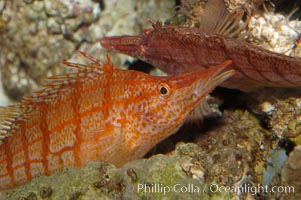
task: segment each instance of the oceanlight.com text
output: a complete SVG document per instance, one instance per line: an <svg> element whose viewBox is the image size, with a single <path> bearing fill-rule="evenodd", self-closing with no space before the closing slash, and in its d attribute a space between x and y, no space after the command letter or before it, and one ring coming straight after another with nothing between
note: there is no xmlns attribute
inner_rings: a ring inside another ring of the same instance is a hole
<svg viewBox="0 0 301 200"><path fill-rule="evenodd" d="M165 195L170 192L179 193L220 193L226 192L227 193L239 193L237 194L248 193L254 195L261 193L294 193L295 188L292 186L272 186L270 187L266 185L264 186L259 184L257 185L245 184L242 186L224 186L216 184L206 184L202 185L202 186L190 183L188 184L180 184L180 183L169 186L163 184L157 183L153 183L155 184L138 184L137 187L137 191L139 192L150 193L163 193L163 195Z"/></svg>
<svg viewBox="0 0 301 200"><path fill-rule="evenodd" d="M220 192L224 192L243 193L250 193L251 195L255 195L261 193L294 193L294 187L292 186L271 186L256 184L258 185L245 184L242 186L223 186L216 184L212 184L208 186L209 191L213 193Z"/></svg>

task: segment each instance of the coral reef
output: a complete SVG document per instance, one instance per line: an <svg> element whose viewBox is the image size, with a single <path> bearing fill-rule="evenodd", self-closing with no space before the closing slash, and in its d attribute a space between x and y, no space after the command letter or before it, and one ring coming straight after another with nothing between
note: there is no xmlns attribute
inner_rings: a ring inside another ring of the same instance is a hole
<svg viewBox="0 0 301 200"><path fill-rule="evenodd" d="M71 169L67 169L50 177L41 177L37 178L29 184L20 189L15 191L7 197L8 199L29 198L34 195L36 199L50 198L53 199L131 199L171 199L175 198L196 199L209 199L209 190L204 187L204 173L199 155L202 153L196 144L183 144L178 146L176 151L169 155L157 155L150 158L131 162L118 169L112 165L105 163L92 163L81 169L77 170ZM217 197L227 196L227 193L211 194ZM191 190L188 192L181 192L181 190ZM174 190L178 192L171 192L167 190Z"/></svg>
<svg viewBox="0 0 301 200"><path fill-rule="evenodd" d="M134 34L140 32L149 24L148 19L154 16L161 18L165 18L172 14L172 7L174 2L170 0L162 2L153 0L147 1L121 1L109 1L75 0L61 1L63 0L45 1L24 0L18 1L8 1L0 0L0 7L1 48L0 61L3 86L8 96L13 99L18 100L25 94L30 94L39 87L46 76L64 73L66 68L62 67L61 62L68 59L75 54L76 50L81 50L96 56L100 54L100 49L99 40L105 34ZM121 67L125 59L117 61L115 65Z"/></svg>
<svg viewBox="0 0 301 200"><path fill-rule="evenodd" d="M203 131L188 128L163 143L165 150L167 146L174 146L177 141L186 141L196 143L178 144L173 152L166 155L157 155L129 163L119 169L107 163L92 163L82 169L67 169L49 177L42 176L35 179L30 183L7 193L3 193L1 198L15 199L19 198L46 199L177 199L208 199L239 198L252 199L264 197L286 199L300 199L300 156L301 92L295 89L268 88L246 94L231 95L228 91L220 95L226 100L213 104L217 107L223 107L222 112L217 109L219 117L205 121ZM16 1L8 1L0 0L0 18L1 48L0 61L3 85L9 96L18 99L24 94L28 94L38 87L45 76L64 72L59 62L72 56L76 50L82 50L95 55L102 51L98 42L103 35L137 34L149 26L148 18L161 20L171 18L174 1L162 1L154 0L142 1L134 0L129 4L126 0L98 1L87 0L75 1L36 1L32 0ZM289 19L289 15L263 11L262 0L245 1L241 0L228 0L227 4L231 10L243 8L252 14L248 24L249 36L247 40L270 50L293 56L301 57L299 42L300 38L301 22L296 19ZM186 185L191 183L200 188L216 184L222 186L240 186L260 184L264 183L270 186L294 186L294 194L281 192L267 193L260 192L252 194L241 192L229 192L213 193L208 190L194 193L184 192L150 192L138 191L138 183L153 189L156 184L161 184L157 188L172 188L175 184ZM197 16L205 4L203 0L184 0L186 16L194 16L183 19L183 15L169 21L180 23L188 19L190 25L196 23ZM125 68L124 62L130 58L118 55L114 62L119 66ZM255 9L249 2L256 2ZM282 159L283 163L276 163ZM163 146L158 145L157 150Z"/></svg>
<svg viewBox="0 0 301 200"><path fill-rule="evenodd" d="M301 57L301 47L298 43L299 37L300 39L301 22L297 20L289 20L289 16L286 16L282 14L277 14L270 12L266 12L262 14L257 14L252 16L248 25L248 27L250 30L251 36L250 40L255 43L269 50L288 55L297 57Z"/></svg>
<svg viewBox="0 0 301 200"><path fill-rule="evenodd" d="M100 10L99 6L91 1L82 2L72 1L27 1L4 1L5 6L1 13L4 29L1 38L1 44L2 48L0 60L2 66L1 71L3 84L10 97L19 100L25 94L29 94L32 90L36 90L44 78L55 73L63 73L64 68L59 65L60 62L70 56L81 42L89 39L89 35L88 28L90 24L99 18Z"/></svg>
<svg viewBox="0 0 301 200"><path fill-rule="evenodd" d="M280 199L289 199L287 200L300 199L301 197L301 184L300 180L301 166L301 147L300 145L296 147L295 148L293 152L292 151L286 163L281 171L281 185L288 185L292 187L288 188L287 187L287 191L281 194L276 196L276 198L280 197Z"/></svg>

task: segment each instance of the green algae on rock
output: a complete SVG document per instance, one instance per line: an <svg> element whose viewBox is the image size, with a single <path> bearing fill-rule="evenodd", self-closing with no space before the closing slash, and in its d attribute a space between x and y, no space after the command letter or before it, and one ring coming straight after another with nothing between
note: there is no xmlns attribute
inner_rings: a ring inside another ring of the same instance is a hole
<svg viewBox="0 0 301 200"><path fill-rule="evenodd" d="M42 199L42 195L46 194L48 199L80 199L84 200L97 199L187 199L208 199L215 198L219 199L234 195L227 192L211 193L208 187L206 187L204 180L204 175L205 171L202 171L202 164L199 159L200 151L199 147L194 144L179 144L174 152L168 155L157 155L150 158L133 161L118 169L112 165L105 163L91 163L81 169L68 169L48 177L44 176L36 178L31 182L14 190L8 194L7 199L17 199L22 197L27 198L34 194L37 199Z"/></svg>

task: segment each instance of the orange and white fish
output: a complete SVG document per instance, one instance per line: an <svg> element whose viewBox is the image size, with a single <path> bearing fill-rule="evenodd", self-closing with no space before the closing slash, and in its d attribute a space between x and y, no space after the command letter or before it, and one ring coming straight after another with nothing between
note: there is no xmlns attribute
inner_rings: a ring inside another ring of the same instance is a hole
<svg viewBox="0 0 301 200"><path fill-rule="evenodd" d="M16 185L27 182L39 174L49 175L65 167L81 167L91 160L106 161L120 166L129 161L143 157L153 146L178 130L195 106L202 101L210 91L234 74L234 70L224 70L231 62L231 60L210 69L168 77L156 77L138 71L114 69L109 59L103 64L88 55L81 53L91 60L91 64L87 65L65 62L68 66L76 68L76 72L69 74L52 77L51 82L45 85L44 89L26 98L17 105L6 107L0 107L0 190L10 188Z"/></svg>

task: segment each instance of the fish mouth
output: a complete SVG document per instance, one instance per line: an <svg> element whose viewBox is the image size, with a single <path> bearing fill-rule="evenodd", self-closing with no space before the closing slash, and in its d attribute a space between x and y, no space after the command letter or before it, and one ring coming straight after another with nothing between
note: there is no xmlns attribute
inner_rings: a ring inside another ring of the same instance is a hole
<svg viewBox="0 0 301 200"><path fill-rule="evenodd" d="M187 73L181 75L175 76L172 80L172 81L176 88L178 88L185 87L194 83L196 84L195 89L198 93L202 92L205 93L213 89L235 74L235 70L227 70L226 68L231 65L232 61L228 60L216 66L212 67L208 69L204 69Z"/></svg>
<svg viewBox="0 0 301 200"><path fill-rule="evenodd" d="M197 103L202 100L201 99L206 97L206 95L210 93L212 91L218 86L220 85L235 74L236 72L235 70L231 69L227 70L226 68L232 63L231 61L227 61L223 63L208 70L213 70L209 72L205 78L200 81L197 82L197 85L195 90L196 96L198 96L197 100L194 102Z"/></svg>
<svg viewBox="0 0 301 200"><path fill-rule="evenodd" d="M189 96L184 98L187 103L184 108L182 112L183 116L186 112L188 118L188 113L194 110L197 112L197 118L202 118L207 104L208 103L204 102L207 95L218 86L228 79L236 73L236 71L232 69L226 69L232 62L227 60L226 62L206 70L201 70L194 72L189 73L175 77L176 83L176 87L179 89L191 86L192 88L191 94L188 89ZM198 103L201 106L197 107ZM182 82L180 79L182 77ZM186 78L182 76L186 76ZM178 77L178 81L177 78Z"/></svg>
<svg viewBox="0 0 301 200"><path fill-rule="evenodd" d="M206 70L200 70L195 72L187 73L183 75L178 76L174 78L175 87L178 88L186 87L193 84L193 92L190 98L190 101L189 106L192 107L203 100L206 96L209 93L228 79L236 73L235 70L231 69L228 70L226 69L232 62L229 60L221 64ZM189 77L189 79L185 78L182 77L185 76Z"/></svg>
<svg viewBox="0 0 301 200"><path fill-rule="evenodd" d="M103 37L100 41L101 46L106 49L113 50L113 51L129 55L133 57L137 57L137 51L138 53L141 46L142 40L143 39L139 36L130 36L127 35L123 36L119 36Z"/></svg>
<svg viewBox="0 0 301 200"><path fill-rule="evenodd" d="M205 88L207 89L202 91L204 91L204 93L208 93L212 91L215 88L220 85L225 81L231 77L236 73L236 71L232 69L233 70L228 70L226 71L220 70L213 74L212 75L211 77L209 76L200 87Z"/></svg>

